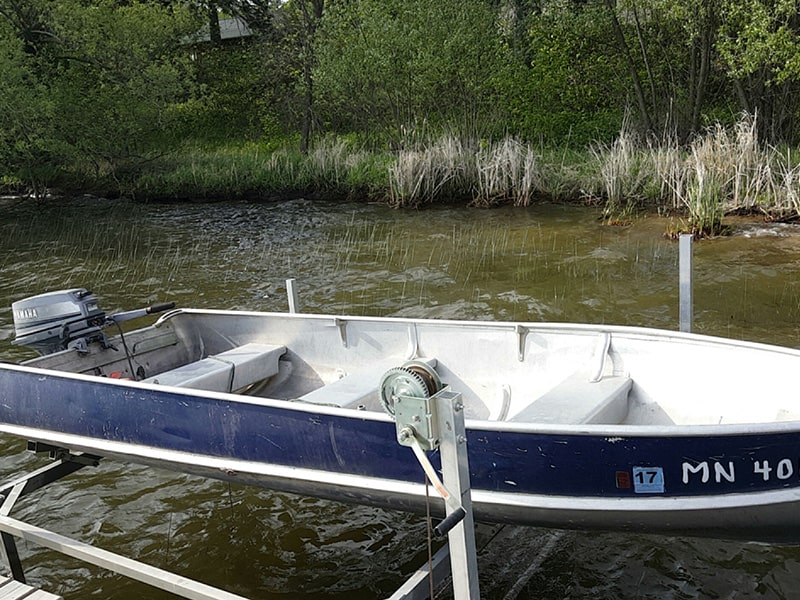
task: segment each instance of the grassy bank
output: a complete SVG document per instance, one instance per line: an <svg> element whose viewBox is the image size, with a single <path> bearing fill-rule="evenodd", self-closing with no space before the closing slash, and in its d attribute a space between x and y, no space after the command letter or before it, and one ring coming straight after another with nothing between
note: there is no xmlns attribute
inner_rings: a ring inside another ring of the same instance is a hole
<svg viewBox="0 0 800 600"><path fill-rule="evenodd" d="M319 143L308 155L289 149L270 150L255 144L211 148L189 147L180 152L156 161L130 183L126 192L139 199L189 199L267 198L300 195L337 199L341 198L380 199L385 198L387 174L394 157L387 153L366 152L343 140L329 140Z"/></svg>
<svg viewBox="0 0 800 600"><path fill-rule="evenodd" d="M591 153L537 148L509 137L497 142L465 140L450 135L395 151L366 151L355 143L339 139L325 139L306 155L290 149L269 150L256 144L210 148L192 147L150 163L143 172L123 185L122 193L141 199L188 199L265 198L299 195L322 198L384 201L397 208L416 208L438 202L453 202L485 207L508 203L527 205L537 197L576 201L586 196L587 181L592 179L592 166L585 160ZM599 178L591 187L599 193Z"/></svg>
<svg viewBox="0 0 800 600"><path fill-rule="evenodd" d="M604 207L605 218L612 223L627 222L642 209L677 215L676 230L691 231L701 236L720 233L724 214L756 212L778 220L800 216L800 167L795 150L760 144L755 121L745 118L731 128L715 126L683 146L673 139L642 140L624 129L613 143L575 150L532 145L510 137L498 141L472 140L446 135L392 151L368 151L352 141L332 137L319 142L309 154L249 144L211 148L191 147L155 161L119 187L121 192L142 199L204 199L304 197L382 201L399 208L414 208L438 202L453 202L485 207L506 204L524 206L541 199L596 203Z"/></svg>

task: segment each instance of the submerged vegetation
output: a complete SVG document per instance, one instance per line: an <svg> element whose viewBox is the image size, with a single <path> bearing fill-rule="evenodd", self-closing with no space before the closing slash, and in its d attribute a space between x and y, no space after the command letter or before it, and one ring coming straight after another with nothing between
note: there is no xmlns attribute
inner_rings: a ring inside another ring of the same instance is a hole
<svg viewBox="0 0 800 600"><path fill-rule="evenodd" d="M800 8L796 3L737 0L698 4L692 0L503 0L359 0L347 3L328 0L138 0L134 2L67 0L0 0L0 192L26 191L36 198L54 190L143 198L215 198L299 195L384 201L396 207L418 207L434 202L458 202L484 208L503 203L522 205L553 198L599 204L608 223L625 223L643 208L676 213L698 236L719 233L723 216L732 211L758 212L777 219L798 215L796 147L800 139Z"/></svg>

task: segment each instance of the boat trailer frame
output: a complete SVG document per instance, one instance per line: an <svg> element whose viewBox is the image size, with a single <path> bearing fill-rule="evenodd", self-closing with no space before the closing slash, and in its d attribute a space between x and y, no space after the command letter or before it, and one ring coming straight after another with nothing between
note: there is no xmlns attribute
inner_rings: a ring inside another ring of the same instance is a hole
<svg viewBox="0 0 800 600"><path fill-rule="evenodd" d="M72 453L68 450L47 444L28 441L28 450L38 453L48 452L54 462L25 475L0 484L0 548L14 580L22 583L26 581L15 538L18 537L88 563L191 600L248 600L243 597L149 565L30 524L9 516L17 500L87 466L97 466L103 457L98 455L86 453Z"/></svg>

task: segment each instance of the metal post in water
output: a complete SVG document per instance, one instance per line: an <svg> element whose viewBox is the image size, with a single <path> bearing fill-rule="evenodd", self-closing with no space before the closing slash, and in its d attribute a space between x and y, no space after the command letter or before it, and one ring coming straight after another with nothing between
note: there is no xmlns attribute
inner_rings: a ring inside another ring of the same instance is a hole
<svg viewBox="0 0 800 600"><path fill-rule="evenodd" d="M680 307L679 311L680 319L680 332L692 332L693 309L692 262L693 246L693 235L689 234L681 234L679 240L679 285Z"/></svg>
<svg viewBox="0 0 800 600"><path fill-rule="evenodd" d="M286 279L286 287L288 299L289 309L289 313L295 313L299 312L299 300L297 290L295 285L296 281L294 278Z"/></svg>

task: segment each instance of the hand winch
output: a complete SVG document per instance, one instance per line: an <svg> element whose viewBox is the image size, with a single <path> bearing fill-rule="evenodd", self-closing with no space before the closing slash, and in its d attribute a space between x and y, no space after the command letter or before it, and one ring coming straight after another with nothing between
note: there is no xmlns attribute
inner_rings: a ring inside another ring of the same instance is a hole
<svg viewBox="0 0 800 600"><path fill-rule="evenodd" d="M438 536L442 536L464 519L466 512L459 499L450 492L441 481L435 469L428 459L426 451L438 449L440 444L440 418L438 406L438 400L442 399L451 403L456 411L460 412L463 408L459 394L453 393L442 382L434 368L426 362L419 360L409 360L399 367L390 369L383 376L379 387L382 403L386 412L394 417L396 426L398 442L402 445L411 447L417 459L434 487L448 505L448 516L434 530ZM449 423L449 431L453 429Z"/></svg>

